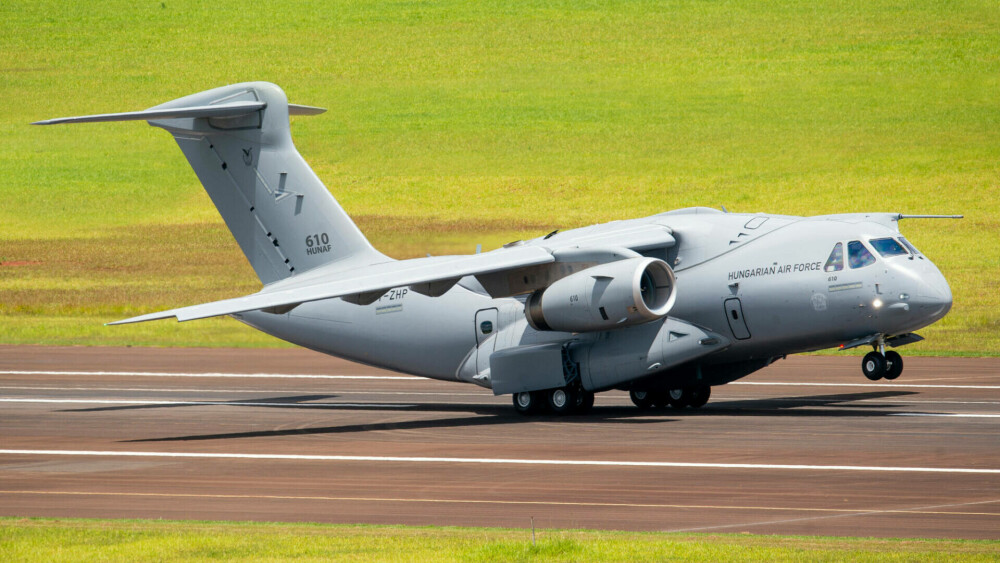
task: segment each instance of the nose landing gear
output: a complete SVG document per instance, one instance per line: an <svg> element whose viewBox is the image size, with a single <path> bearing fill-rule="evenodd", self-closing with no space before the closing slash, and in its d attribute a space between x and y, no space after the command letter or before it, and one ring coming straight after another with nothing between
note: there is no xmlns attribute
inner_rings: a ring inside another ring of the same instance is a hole
<svg viewBox="0 0 1000 563"><path fill-rule="evenodd" d="M903 360L899 353L892 351L885 352L885 346L884 339L880 337L873 345L875 350L865 355L862 361L862 371L867 379L874 381L884 378L888 380L895 380L900 376L903 370Z"/></svg>

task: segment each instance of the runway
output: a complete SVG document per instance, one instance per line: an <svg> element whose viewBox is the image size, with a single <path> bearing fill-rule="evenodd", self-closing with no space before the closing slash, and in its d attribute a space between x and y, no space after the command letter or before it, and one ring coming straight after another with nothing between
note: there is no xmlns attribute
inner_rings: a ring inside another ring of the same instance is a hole
<svg viewBox="0 0 1000 563"><path fill-rule="evenodd" d="M300 350L276 350L0 347L0 515L242 520L525 527L578 528L898 537L1000 538L1000 358L906 358L906 371L898 381L871 383L862 377L857 357L792 357L734 384L714 388L711 402L699 411L638 411L623 392L600 393L589 416L524 418L514 413L509 400L474 386L412 378Z"/></svg>

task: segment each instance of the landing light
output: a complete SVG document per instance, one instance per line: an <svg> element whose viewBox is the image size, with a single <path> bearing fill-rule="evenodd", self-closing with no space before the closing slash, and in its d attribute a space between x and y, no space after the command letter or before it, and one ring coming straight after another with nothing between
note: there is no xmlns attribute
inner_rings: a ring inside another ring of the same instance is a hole
<svg viewBox="0 0 1000 563"><path fill-rule="evenodd" d="M881 299L876 298L872 303L872 306L877 309L882 307L883 303Z"/></svg>

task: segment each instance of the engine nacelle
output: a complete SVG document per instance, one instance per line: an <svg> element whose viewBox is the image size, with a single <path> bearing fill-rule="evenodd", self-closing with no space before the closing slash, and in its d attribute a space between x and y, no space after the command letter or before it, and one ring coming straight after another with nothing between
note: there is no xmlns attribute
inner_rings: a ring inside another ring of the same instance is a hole
<svg viewBox="0 0 1000 563"><path fill-rule="evenodd" d="M669 312L675 301L675 276L666 262L654 258L638 257L594 266L561 279L544 289L532 293L526 301L525 314L530 325L537 330L579 332L602 331L645 323L662 318Z"/></svg>

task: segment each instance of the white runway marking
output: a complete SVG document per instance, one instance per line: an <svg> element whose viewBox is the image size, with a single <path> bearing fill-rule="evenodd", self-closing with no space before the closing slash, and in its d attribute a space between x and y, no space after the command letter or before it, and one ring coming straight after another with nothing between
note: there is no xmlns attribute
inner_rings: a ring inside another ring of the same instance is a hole
<svg viewBox="0 0 1000 563"><path fill-rule="evenodd" d="M615 467L735 469L830 471L894 472L912 472L962 474L1000 474L1000 469L989 469L933 467L822 465L788 464L720 463L646 461L579 460L440 457L364 456L330 455L270 454L133 451L45 450L28 450L0 449L0 454L15 455L85 456L228 459L327 461L358 461L404 463L508 464L519 465L553 465Z"/></svg>
<svg viewBox="0 0 1000 563"><path fill-rule="evenodd" d="M737 381L727 384L730 385L785 386L830 387L854 387L877 388L894 388L898 389L911 388L954 389L1000 389L1000 386L994 385L946 385L924 384L890 383L873 383L869 382L847 383L791 382L768 382L746 381Z"/></svg>
<svg viewBox="0 0 1000 563"><path fill-rule="evenodd" d="M431 379L409 376L380 376L358 375L319 375L297 374L256 373L250 374L228 373L193 373L171 372L144 372L122 371L38 371L16 370L0 370L0 375L43 375L112 376L165 377L231 378L276 378L299 379L342 379L365 380L394 380L427 381Z"/></svg>
<svg viewBox="0 0 1000 563"><path fill-rule="evenodd" d="M0 386L0 390L65 391L99 391L165 393L196 393L215 394L219 393L279 395L293 393L317 393L317 390L295 389L268 390L236 389L129 388L79 387L5 386ZM273 406L269 403L209 401L181 401L141 399L74 399L13 397L0 398L0 402L42 403L51 402L81 403L118 402L122 404L199 404L210 405L219 404L243 406ZM505 397L497 397L486 391L479 393L382 391L352 391L328 390L329 395L404 396L439 396L451 398L465 397L495 400L484 403L479 401L473 404L494 404ZM923 405L1000 405L999 401L906 400L876 399L855 399L850 403L874 402L879 403L908 405L912 408ZM411 408L416 405L398 405L359 403L278 403L274 405L333 406L368 406L386 408ZM1000 418L1000 414L926 413L890 413L894 416L923 416L987 418ZM713 398L718 403L723 401L752 400L800 401L798 398L767 398L747 396L724 396ZM601 404L606 406L610 403L626 405L632 405L627 396L610 393L599 397Z"/></svg>
<svg viewBox="0 0 1000 563"><path fill-rule="evenodd" d="M824 507L805 507L738 505L675 504L584 501L472 499L462 498L437 499L433 498L324 496L224 494L143 492L127 491L84 491L0 490L0 494L7 495L87 496L108 497L221 499L256 500L336 501L371 503L375 502L392 503L471 504L521 505L534 506L611 507L638 508L732 510L749 511L827 513L852 515L868 513L909 514L928 514L952 516L984 516L999 517L1000 513L992 512L969 512L924 510L919 508L905 509L855 509ZM994 503L999 501L986 501L940 506L945 507ZM734 524L726 527L735 527L743 524Z"/></svg>
<svg viewBox="0 0 1000 563"><path fill-rule="evenodd" d="M141 387L127 388L105 387L64 387L42 386L0 386L0 389L15 390L56 391L90 391L180 393L184 392L199 393L234 393L277 394L300 393L306 394L327 393L334 395L374 395L443 396L454 397L459 396L482 397L493 397L492 393L488 390L478 393L435 392L399 391L355 391L304 389L214 389L192 388L161 388ZM996 402L983 404L1000 404Z"/></svg>
<svg viewBox="0 0 1000 563"><path fill-rule="evenodd" d="M326 389L319 391L315 389L216 389L194 388L119 387L98 387L22 386L0 386L0 390L65 391L147 392L152 393L199 393L212 394L221 393L244 394L279 394L300 393L305 394L321 392L336 395L375 395L430 396L498 398L484 388L482 392L439 392L366 390L362 391L348 391L336 389ZM890 404L924 405L941 404L974 405L1000 405L1000 401L925 400L919 399L898 400L879 398L851 399L851 403L872 402ZM803 399L799 397L766 397L730 395L722 396L713 395L713 401L760 400L799 402ZM631 404L628 395L615 391L601 393L599 398L603 400L616 401Z"/></svg>
<svg viewBox="0 0 1000 563"><path fill-rule="evenodd" d="M986 414L964 413L913 413L903 412L901 413L889 413L890 416L922 417L945 417L968 418L1000 418L1000 414Z"/></svg>
<svg viewBox="0 0 1000 563"><path fill-rule="evenodd" d="M80 399L50 399L28 398L0 398L0 403L42 403L77 404L123 405L188 406L242 406L265 407L288 407L355 408L412 408L416 405L402 404L348 403L313 403L291 402L254 402L200 401L141 400Z"/></svg>
<svg viewBox="0 0 1000 563"><path fill-rule="evenodd" d="M1000 501L996 500L986 500L961 503L953 503L898 509L882 509L860 510L856 511L844 510L842 514L827 515L742 523L721 525L703 526L693 528L673 529L666 531L673 532L693 532L733 528L739 528L819 520L856 517L875 516L886 514L926 514L959 515L964 513L955 511L943 511L938 509L989 504L994 504ZM970 513L968 515L996 515L996 513Z"/></svg>
<svg viewBox="0 0 1000 563"><path fill-rule="evenodd" d="M56 371L0 370L0 375L64 375L89 376L174 377L209 378L262 378L354 380L436 381L432 379L412 376L339 375L282 374L274 373L255 373L251 374L229 373L150 372L126 371ZM782 386L890 388L900 389L911 388L944 389L985 389L1000 390L1000 385L952 385L893 383L874 383L870 382L846 383L798 382L737 381L727 385Z"/></svg>

